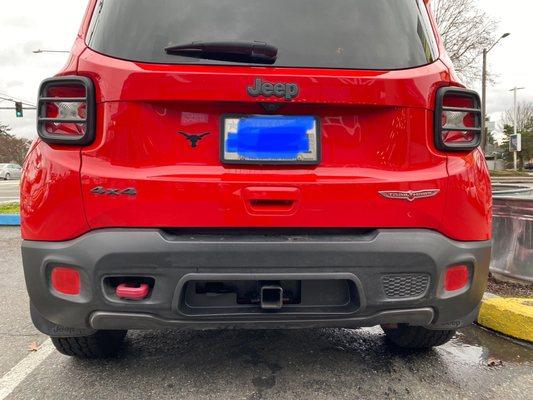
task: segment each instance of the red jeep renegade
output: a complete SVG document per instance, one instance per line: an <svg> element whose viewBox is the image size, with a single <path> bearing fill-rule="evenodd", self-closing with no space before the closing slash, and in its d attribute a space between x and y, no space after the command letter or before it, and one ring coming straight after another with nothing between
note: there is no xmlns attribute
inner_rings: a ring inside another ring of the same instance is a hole
<svg viewBox="0 0 533 400"><path fill-rule="evenodd" d="M22 183L22 253L34 324L51 338L60 352L77 357L110 356L119 349L128 330L157 329L358 327L381 325L390 341L402 347L425 348L446 343L457 329L473 322L486 284L491 244L491 186L480 144L482 139L479 95L461 86L440 40L427 0L91 0L67 65L58 75L43 82L39 90L37 130L39 135L26 158Z"/></svg>

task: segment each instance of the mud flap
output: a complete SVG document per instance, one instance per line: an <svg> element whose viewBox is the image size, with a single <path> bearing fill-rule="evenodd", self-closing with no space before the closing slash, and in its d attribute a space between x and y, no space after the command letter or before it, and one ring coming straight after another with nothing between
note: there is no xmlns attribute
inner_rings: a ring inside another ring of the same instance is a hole
<svg viewBox="0 0 533 400"><path fill-rule="evenodd" d="M70 328L57 325L50 321L44 318L35 307L31 302L30 305L30 312L32 321L35 327L41 332L51 337L78 337L89 336L97 332L96 330L87 328L87 329L74 328Z"/></svg>

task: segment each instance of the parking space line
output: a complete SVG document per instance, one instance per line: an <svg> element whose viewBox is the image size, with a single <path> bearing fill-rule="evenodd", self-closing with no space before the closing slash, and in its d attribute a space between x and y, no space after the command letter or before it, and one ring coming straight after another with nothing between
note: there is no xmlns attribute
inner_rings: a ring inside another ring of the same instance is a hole
<svg viewBox="0 0 533 400"><path fill-rule="evenodd" d="M4 400L7 396L11 394L18 385L30 374L54 351L54 347L50 339L47 339L40 347L38 351L31 353L22 360L1 378L0 379L0 400Z"/></svg>

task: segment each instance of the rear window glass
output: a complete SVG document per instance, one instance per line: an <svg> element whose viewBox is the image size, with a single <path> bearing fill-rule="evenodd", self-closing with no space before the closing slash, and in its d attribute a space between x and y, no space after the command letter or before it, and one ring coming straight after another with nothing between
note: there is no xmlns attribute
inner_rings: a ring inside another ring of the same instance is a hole
<svg viewBox="0 0 533 400"><path fill-rule="evenodd" d="M93 15L88 36L88 44L93 50L113 57L140 62L174 64L243 64L238 62L202 59L165 54L166 47L198 41L260 41L276 46L279 50L275 66L369 69L403 69L428 64L436 58L436 48L427 10L421 0L99 0Z"/></svg>

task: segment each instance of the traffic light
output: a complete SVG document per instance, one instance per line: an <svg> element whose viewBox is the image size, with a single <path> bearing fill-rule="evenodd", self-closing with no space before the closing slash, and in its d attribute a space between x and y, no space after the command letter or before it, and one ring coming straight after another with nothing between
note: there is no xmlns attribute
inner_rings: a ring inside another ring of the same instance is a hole
<svg viewBox="0 0 533 400"><path fill-rule="evenodd" d="M22 118L23 116L23 106L22 102L15 102L16 116L18 118Z"/></svg>

